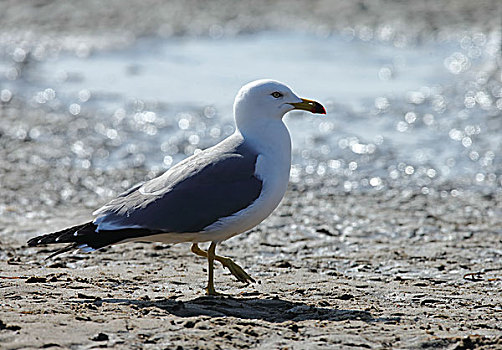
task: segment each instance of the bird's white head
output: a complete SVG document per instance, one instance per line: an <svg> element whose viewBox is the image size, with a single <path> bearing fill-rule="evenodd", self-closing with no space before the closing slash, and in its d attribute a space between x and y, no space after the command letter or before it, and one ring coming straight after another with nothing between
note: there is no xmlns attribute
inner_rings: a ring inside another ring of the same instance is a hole
<svg viewBox="0 0 502 350"><path fill-rule="evenodd" d="M250 122L254 124L259 119L269 119L281 120L284 115L288 112L295 109L308 111L312 113L322 114L326 114L324 107L319 103L315 101L300 98L285 84L273 80L263 79L251 82L243 86L238 92L234 102L234 114L236 122L238 128Z"/></svg>

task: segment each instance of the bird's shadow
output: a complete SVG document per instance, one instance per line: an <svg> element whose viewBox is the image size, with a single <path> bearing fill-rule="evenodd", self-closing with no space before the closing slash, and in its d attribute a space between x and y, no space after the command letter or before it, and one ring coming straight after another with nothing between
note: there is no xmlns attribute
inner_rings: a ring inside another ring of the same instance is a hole
<svg viewBox="0 0 502 350"><path fill-rule="evenodd" d="M340 321L349 320L361 320L367 322L378 322L395 323L399 322L399 318L376 318L366 311L325 308L317 307L300 302L293 302L277 298L259 298L253 297L249 298L219 297L209 297L205 296L186 301L181 301L166 299L157 301L125 299L104 299L93 302L106 303L125 304L134 305L138 308L160 309L170 314L180 317L206 316L213 317L233 317L243 319L256 319L276 323L281 323L287 321L320 320Z"/></svg>

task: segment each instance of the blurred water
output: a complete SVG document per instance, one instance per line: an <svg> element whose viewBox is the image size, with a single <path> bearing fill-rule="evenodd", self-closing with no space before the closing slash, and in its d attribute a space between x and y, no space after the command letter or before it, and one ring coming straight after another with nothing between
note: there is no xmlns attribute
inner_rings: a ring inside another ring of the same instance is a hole
<svg viewBox="0 0 502 350"><path fill-rule="evenodd" d="M473 185L499 189L502 185L501 165L502 135L502 86L490 74L497 71L496 39L464 36L458 41L426 43L409 47L374 40L368 41L336 36L324 37L300 34L263 33L215 40L209 38L143 39L127 49L92 53L88 56L64 53L38 61L27 61L21 52L13 52L0 65L3 101L15 96L38 108L66 113L69 129L78 129L78 133L60 131L56 134L39 120L24 120L26 133L42 144L56 137L65 139L78 166L109 168L144 166L158 170L168 167L185 156L215 143L233 131L231 108L236 91L246 82L260 78L272 78L286 82L301 96L319 100L328 107L327 118L292 112L286 119L293 137L294 153L292 180L297 182L320 176L333 186L349 191L359 188L383 189L389 186L418 186L425 194L446 183L456 192Z"/></svg>
<svg viewBox="0 0 502 350"><path fill-rule="evenodd" d="M38 64L36 73L30 77L30 83L24 90L32 93L41 88L51 87L57 90L58 96L66 101L76 97L79 91L87 89L98 95L115 95L115 101L108 100L111 106L119 107L127 97L150 101L154 100L179 105L195 105L212 104L219 108L228 108L232 104L236 91L246 82L267 77L286 82L297 89L299 93L324 100L334 98L336 103L358 105L362 99L398 93L427 84L442 82L450 77L443 65L444 58L452 50L448 46L433 44L410 48L399 48L374 42L350 41L337 37L323 38L311 35L267 33L214 40L210 38L143 39L132 47L121 51L99 52L84 58L71 54L62 54Z"/></svg>

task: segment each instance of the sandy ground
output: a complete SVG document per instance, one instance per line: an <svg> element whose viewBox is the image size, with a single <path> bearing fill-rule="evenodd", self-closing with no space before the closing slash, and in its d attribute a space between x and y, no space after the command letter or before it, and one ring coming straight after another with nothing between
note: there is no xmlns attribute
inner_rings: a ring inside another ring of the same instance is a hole
<svg viewBox="0 0 502 350"><path fill-rule="evenodd" d="M207 297L203 294L207 278L206 261L190 253L189 245L123 244L90 254L69 254L45 261L53 248L26 248L26 240L38 234L56 230L90 219L90 213L107 199L106 190L100 196L89 190L89 181L115 186L125 179L143 179L148 169L103 173L28 161L36 144L27 139L12 139L0 133L0 176L2 195L0 222L0 349L70 348L82 349L109 347L135 349L210 349L249 348L275 349L360 348L383 349L502 349L502 192L482 193L439 188L427 196L406 188L348 194L333 189L321 178L291 186L281 206L270 218L250 232L223 243L217 252L232 257L259 282L246 287L233 279L229 272L219 267L216 271L216 288L229 296ZM248 17L235 19L236 10L222 2L192 2L190 27L174 8L181 2L154 2L159 8L133 1L121 10L98 11L100 2L31 2L7 1L0 3L0 28L41 40L49 40L63 27L65 34L92 35L106 31L120 31L129 22L134 35L165 34L209 31L216 24L246 32L263 14L262 1L251 10ZM297 2L285 7L285 16L276 16L284 2L266 3L275 9L271 28L284 28L291 19L305 18L306 26L321 24L335 30L354 24L377 26L389 22L405 24L418 13L425 14L408 27L411 32L439 33L433 28L477 28L491 30L500 24L500 1L426 1L422 2L378 1L347 2L334 8L328 1ZM1 115L13 118L29 111L12 103L10 109L0 109ZM70 200L61 200L60 192L69 188L74 191ZM151 20L132 21L138 13ZM62 144L51 152L64 155ZM201 5L212 15L201 15ZM170 24L159 28L160 20Z"/></svg>
<svg viewBox="0 0 502 350"><path fill-rule="evenodd" d="M365 194L322 193L319 188L291 188L285 201L274 215L250 233L231 239L220 246L219 253L235 258L259 283L244 287L222 268L216 269L216 287L230 296L206 297L203 290L206 282L206 261L190 253L187 244L172 246L138 243L115 246L98 253L68 255L45 262L49 250L25 247L21 242L3 236L0 252L1 279L0 342L2 349L39 348L91 348L95 347L192 349L259 348L267 349L344 348L404 348L493 349L502 348L502 283L501 258L502 196L432 197L399 191ZM85 209L75 212L49 227L40 221L41 231L73 223L76 218L85 219Z"/></svg>

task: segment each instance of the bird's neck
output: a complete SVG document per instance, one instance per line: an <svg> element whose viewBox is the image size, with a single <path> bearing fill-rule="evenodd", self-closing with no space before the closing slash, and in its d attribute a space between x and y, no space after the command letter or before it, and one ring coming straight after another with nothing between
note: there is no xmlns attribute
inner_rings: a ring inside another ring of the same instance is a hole
<svg viewBox="0 0 502 350"><path fill-rule="evenodd" d="M286 159L290 159L291 155L291 141L288 129L287 128L281 119L255 119L251 122L237 123L237 131L260 153L264 153L269 154L274 153L281 153Z"/></svg>

